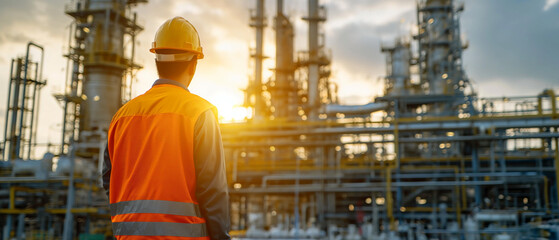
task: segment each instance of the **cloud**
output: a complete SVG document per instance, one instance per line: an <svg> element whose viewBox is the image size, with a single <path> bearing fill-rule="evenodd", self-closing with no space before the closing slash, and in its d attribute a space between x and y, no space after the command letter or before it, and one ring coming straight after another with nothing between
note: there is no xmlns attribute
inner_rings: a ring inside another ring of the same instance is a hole
<svg viewBox="0 0 559 240"><path fill-rule="evenodd" d="M559 3L559 0L546 0L546 2L543 9L544 11L548 11L551 8L558 3Z"/></svg>
<svg viewBox="0 0 559 240"><path fill-rule="evenodd" d="M513 0L504 4L498 1L473 1L469 3L462 17L462 29L467 33L470 46L464 53L464 64L468 75L478 83L477 89L490 88L497 95L508 95L504 89L484 84L492 79L507 79L501 83L513 86L518 89L530 89L534 86L542 86L555 87L559 86L557 79L559 73L556 68L559 64L559 47L553 39L559 39L559 25L551 23L559 23L559 9L551 9L545 12L536 4L530 1ZM524 95L536 95L539 91L534 89L532 92L525 91Z"/></svg>

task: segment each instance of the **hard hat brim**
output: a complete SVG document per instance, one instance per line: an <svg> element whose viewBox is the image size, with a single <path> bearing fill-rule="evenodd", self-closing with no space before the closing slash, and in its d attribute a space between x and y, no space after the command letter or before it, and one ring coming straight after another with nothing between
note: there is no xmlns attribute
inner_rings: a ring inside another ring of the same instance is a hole
<svg viewBox="0 0 559 240"><path fill-rule="evenodd" d="M191 52L196 54L196 58L199 59L203 59L204 57L204 56L203 52L199 51L191 50L187 50L180 48L162 47L158 47L154 48L151 48L149 51L153 53L159 53L156 51L161 50L167 50L176 51L176 53L182 53Z"/></svg>

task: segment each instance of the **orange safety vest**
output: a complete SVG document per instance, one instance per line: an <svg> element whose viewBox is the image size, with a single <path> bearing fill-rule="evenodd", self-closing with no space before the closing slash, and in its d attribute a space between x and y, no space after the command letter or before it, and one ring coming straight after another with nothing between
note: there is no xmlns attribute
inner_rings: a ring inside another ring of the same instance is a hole
<svg viewBox="0 0 559 240"><path fill-rule="evenodd" d="M152 87L149 91L125 104L114 116L109 129L108 146L112 169L110 181L110 209L113 226L113 234L118 239L143 239L147 236L153 236L157 239L209 239L205 224L206 220L201 216L196 196L196 177L193 151L194 127L199 115L211 108L217 117L216 108L205 100L178 86L167 84L160 84Z"/></svg>

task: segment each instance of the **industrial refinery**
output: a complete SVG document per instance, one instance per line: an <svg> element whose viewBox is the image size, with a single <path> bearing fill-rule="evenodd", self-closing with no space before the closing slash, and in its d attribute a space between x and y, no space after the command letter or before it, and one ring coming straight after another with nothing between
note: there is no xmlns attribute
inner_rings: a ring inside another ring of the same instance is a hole
<svg viewBox="0 0 559 240"><path fill-rule="evenodd" d="M306 50L296 50L294 34L298 32L284 0L250 0L250 15L241 28L251 28L253 47L246 52L250 59L242 108L251 112L241 121L220 123L225 154L231 216L231 236L235 239L424 240L498 240L559 239L559 110L554 89L548 88L533 96L482 97L464 66L463 53L468 51L469 43L463 35L460 21L468 3L451 0L417 0L415 6L414 33L407 33L375 50L386 59L382 93L368 103L357 105L343 104L338 91L352 85L340 85L333 80L332 64L337 61L324 38L324 25L328 23L328 9L318 0L306 0ZM100 182L109 124L117 110L135 96L133 89L142 66L135 60L137 36L144 33L141 19L147 19L134 10L148 0L72 0L63 11L73 19L67 40L65 89L61 92L46 92L41 90L50 83L44 75L45 50L38 40L28 43L23 56L11 59L10 66L9 85L2 87L7 103L3 138L0 142L0 231L3 239L61 239L98 240L113 239L108 201ZM62 109L60 143L39 148L46 151L37 153L37 132L44 131L38 127L41 94L53 95ZM275 55L266 55L266 38L275 41ZM273 59L272 76L266 77L265 59ZM272 28L274 35L264 34ZM266 14L273 8L273 17Z"/></svg>

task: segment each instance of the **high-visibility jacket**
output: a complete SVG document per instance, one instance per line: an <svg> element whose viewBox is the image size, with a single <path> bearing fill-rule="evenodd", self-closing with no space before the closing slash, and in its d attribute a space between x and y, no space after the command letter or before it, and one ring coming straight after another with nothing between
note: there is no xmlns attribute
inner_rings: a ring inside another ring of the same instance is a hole
<svg viewBox="0 0 559 240"><path fill-rule="evenodd" d="M194 155L194 127L199 116L208 110L213 110L216 117L215 107L203 99L174 84L159 84L153 86L149 91L125 104L114 116L109 130L107 147L111 163L109 200L114 235L119 239L142 239L146 236L154 236L158 239L209 239L206 227L206 219L201 215L196 194L196 179Z"/></svg>

